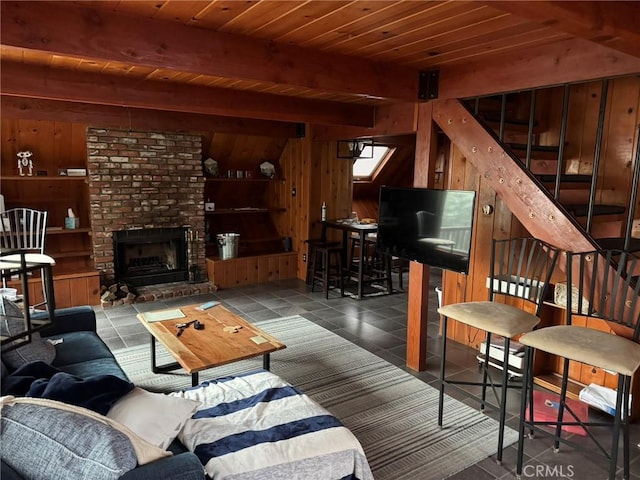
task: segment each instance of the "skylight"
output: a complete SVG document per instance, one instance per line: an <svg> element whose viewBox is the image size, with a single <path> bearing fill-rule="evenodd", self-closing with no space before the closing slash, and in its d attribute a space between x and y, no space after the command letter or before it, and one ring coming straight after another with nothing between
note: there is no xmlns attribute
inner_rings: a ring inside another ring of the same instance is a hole
<svg viewBox="0 0 640 480"><path fill-rule="evenodd" d="M353 175L354 179L371 179L385 159L388 158L391 149L386 146L366 146L363 151L360 157L356 158L353 165Z"/></svg>

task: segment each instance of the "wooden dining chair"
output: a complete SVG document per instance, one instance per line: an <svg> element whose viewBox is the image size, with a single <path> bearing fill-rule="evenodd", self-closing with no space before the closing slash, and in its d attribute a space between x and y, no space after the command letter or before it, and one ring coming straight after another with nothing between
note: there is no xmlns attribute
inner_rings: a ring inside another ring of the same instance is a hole
<svg viewBox="0 0 640 480"><path fill-rule="evenodd" d="M45 245L48 212L25 208L13 208L0 213L0 248L19 251L26 254L24 260L31 264L42 264L41 275L43 286L43 295L44 301L30 306L36 308L46 304L48 308L54 304L53 283L51 268L55 265L55 260L50 256L45 254ZM21 254L3 255L0 267L2 271L3 286L6 286L6 279L11 277L14 271L19 267Z"/></svg>

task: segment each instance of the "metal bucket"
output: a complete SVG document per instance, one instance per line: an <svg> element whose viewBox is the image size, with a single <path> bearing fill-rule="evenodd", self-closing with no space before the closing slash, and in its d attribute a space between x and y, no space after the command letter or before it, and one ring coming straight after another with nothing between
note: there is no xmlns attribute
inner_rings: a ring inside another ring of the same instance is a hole
<svg viewBox="0 0 640 480"><path fill-rule="evenodd" d="M220 259L225 260L237 257L238 253L238 247L239 239L240 235L236 233L225 233L223 234L218 234L216 235Z"/></svg>

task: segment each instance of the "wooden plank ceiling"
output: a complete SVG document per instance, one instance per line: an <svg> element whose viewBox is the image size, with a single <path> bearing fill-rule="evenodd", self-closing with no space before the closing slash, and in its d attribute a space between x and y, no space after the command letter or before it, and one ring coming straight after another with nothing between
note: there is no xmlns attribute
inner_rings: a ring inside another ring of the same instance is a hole
<svg viewBox="0 0 640 480"><path fill-rule="evenodd" d="M437 1L222 1L156 1L1 2L1 90L4 111L10 115L31 110L64 111L64 102L94 105L97 113L101 108L126 107L129 115L159 110L211 116L321 124L373 128L381 110L395 104L414 104L418 99L419 72L438 69L440 76L439 97L466 96L578 80L640 72L639 4L632 2L535 2L535 9L530 2Z"/></svg>

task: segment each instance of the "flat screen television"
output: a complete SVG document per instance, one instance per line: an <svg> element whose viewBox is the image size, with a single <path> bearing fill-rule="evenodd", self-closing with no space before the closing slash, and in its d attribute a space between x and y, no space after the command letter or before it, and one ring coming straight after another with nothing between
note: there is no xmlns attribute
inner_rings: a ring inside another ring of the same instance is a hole
<svg viewBox="0 0 640 480"><path fill-rule="evenodd" d="M391 187L384 186L380 188L379 203L377 247L379 252L468 275L472 228L474 214L475 192L470 191Z"/></svg>

